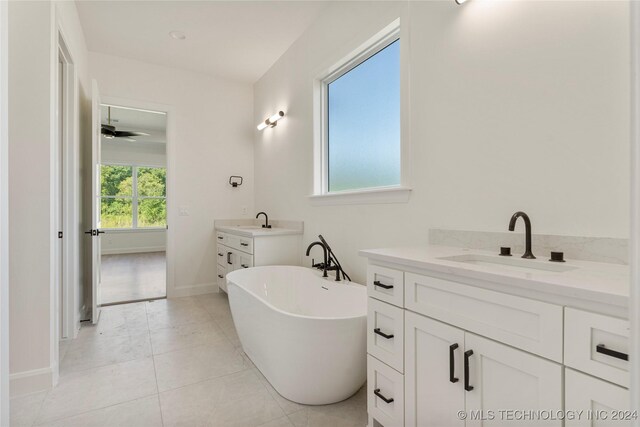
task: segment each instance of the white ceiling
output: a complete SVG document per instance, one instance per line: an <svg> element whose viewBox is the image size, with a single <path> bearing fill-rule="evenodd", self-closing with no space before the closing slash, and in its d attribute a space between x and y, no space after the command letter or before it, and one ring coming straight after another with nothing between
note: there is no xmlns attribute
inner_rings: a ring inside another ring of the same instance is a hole
<svg viewBox="0 0 640 427"><path fill-rule="evenodd" d="M135 59L151 63L201 72L245 83L252 83L259 79L315 19L328 2L324 1L95 1L76 1L88 48L92 51ZM184 31L186 40L175 40L169 36L169 31Z"/></svg>

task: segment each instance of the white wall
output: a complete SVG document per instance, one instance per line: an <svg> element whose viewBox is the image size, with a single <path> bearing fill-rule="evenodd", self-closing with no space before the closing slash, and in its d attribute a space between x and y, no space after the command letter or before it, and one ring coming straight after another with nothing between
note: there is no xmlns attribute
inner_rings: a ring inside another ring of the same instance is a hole
<svg viewBox="0 0 640 427"><path fill-rule="evenodd" d="M89 53L91 74L98 81L103 98L110 97L171 106L171 111L168 117L168 132L169 140L168 153L169 159L168 180L176 183L169 194L169 232L175 241L175 259L174 278L168 277L168 296L185 295L216 290L216 261L213 219L242 217L242 207L253 213L253 110L251 86L239 84L200 74L97 53ZM228 185L229 175L243 175L246 184L235 190ZM189 216L178 216L179 208L184 208ZM176 286L170 286L173 278Z"/></svg>
<svg viewBox="0 0 640 427"><path fill-rule="evenodd" d="M429 227L484 231L505 231L512 213L522 209L531 215L534 233L627 238L628 234L629 58L629 15L627 2L605 2L471 1L459 7L452 1L433 2L353 2L332 4L254 86L254 124L281 108L288 113L276 128L255 133L255 179L256 207L275 217L305 220L305 244L322 232L354 279L365 280L366 261L356 255L360 248L427 244ZM409 203L382 205L312 206L307 196L313 192L313 79L324 69L339 60L399 16L402 20L402 43L409 44L409 55L403 59L409 68L410 82L410 125L412 194Z"/></svg>
<svg viewBox="0 0 640 427"><path fill-rule="evenodd" d="M55 116L55 71L57 64L57 24L62 29L76 64L81 89L86 87L86 48L74 3L66 2L9 2L9 237L9 251L11 255L10 288L10 354L11 394L16 395L51 387L57 379L57 355L55 298L53 245L58 236L53 221L54 196L52 174L55 158L54 142Z"/></svg>
<svg viewBox="0 0 640 427"><path fill-rule="evenodd" d="M9 277L8 212L8 94L8 2L0 2L0 425L9 425L10 418L9 413L9 290Z"/></svg>
<svg viewBox="0 0 640 427"><path fill-rule="evenodd" d="M111 142L103 140L101 147L101 161L105 164L111 163L120 164L130 164L148 166L155 166L166 167L166 151L163 146L156 144L149 145L137 144L124 144Z"/></svg>
<svg viewBox="0 0 640 427"><path fill-rule="evenodd" d="M151 231L147 230L141 231L110 231L106 230L104 235L101 238L101 255L132 253L138 253L166 251L166 230Z"/></svg>

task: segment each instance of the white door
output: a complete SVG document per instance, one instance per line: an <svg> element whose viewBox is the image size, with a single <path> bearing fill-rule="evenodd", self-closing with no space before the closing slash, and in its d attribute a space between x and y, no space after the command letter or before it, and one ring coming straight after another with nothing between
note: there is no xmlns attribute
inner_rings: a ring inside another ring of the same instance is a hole
<svg viewBox="0 0 640 427"><path fill-rule="evenodd" d="M458 412L465 410L465 391L463 385L463 356L465 344L465 334L463 330L445 324L407 311L405 317L405 425L409 427L426 427L457 426L464 427L465 423L463 417L458 416Z"/></svg>
<svg viewBox="0 0 640 427"><path fill-rule="evenodd" d="M562 368L559 364L476 335L466 332L464 358L468 360L468 369L462 369L469 374L463 376L462 380L466 391L467 426L493 425L534 426L562 426L562 420L556 416L562 408Z"/></svg>
<svg viewBox="0 0 640 427"><path fill-rule="evenodd" d="M92 226L91 245L92 295L92 323L95 324L99 321L100 309L99 305L100 297L100 263L101 259L100 242L101 229L100 208L100 174L101 152L101 105L97 81L93 79L92 84L92 140L91 165L92 169L91 176L91 222Z"/></svg>
<svg viewBox="0 0 640 427"><path fill-rule="evenodd" d="M630 403L629 390L597 378L569 369L565 369L565 407L567 414L572 416L567 418L565 425L569 427L578 426L630 426L633 419L633 414L629 413Z"/></svg>

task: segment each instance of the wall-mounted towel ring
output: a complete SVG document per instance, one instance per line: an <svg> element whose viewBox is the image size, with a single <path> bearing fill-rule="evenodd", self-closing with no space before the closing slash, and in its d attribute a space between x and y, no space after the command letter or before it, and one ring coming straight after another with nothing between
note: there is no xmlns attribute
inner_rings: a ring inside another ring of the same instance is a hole
<svg viewBox="0 0 640 427"><path fill-rule="evenodd" d="M230 176L229 180L229 184L233 187L235 188L243 184L243 178L240 176Z"/></svg>

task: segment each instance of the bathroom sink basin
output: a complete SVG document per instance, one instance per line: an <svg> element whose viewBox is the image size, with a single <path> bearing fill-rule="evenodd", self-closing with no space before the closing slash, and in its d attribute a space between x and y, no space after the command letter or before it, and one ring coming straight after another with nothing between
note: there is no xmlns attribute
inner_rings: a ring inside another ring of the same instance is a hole
<svg viewBox="0 0 640 427"><path fill-rule="evenodd" d="M240 226L236 226L236 228L243 229L262 229L262 226L258 225L242 225Z"/></svg>
<svg viewBox="0 0 640 427"><path fill-rule="evenodd" d="M465 254L461 255L451 256L438 258L438 259L488 267L493 267L512 271L529 272L547 272L560 273L577 269L574 267L558 263L547 262L542 260L530 260L519 258L495 256L479 254Z"/></svg>

